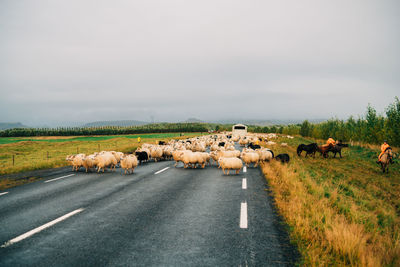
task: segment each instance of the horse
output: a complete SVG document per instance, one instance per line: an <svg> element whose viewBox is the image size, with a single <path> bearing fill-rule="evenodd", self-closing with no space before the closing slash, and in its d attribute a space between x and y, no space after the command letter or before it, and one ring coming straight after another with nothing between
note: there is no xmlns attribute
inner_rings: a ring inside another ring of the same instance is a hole
<svg viewBox="0 0 400 267"><path fill-rule="evenodd" d="M327 151L330 152L334 153L334 158L335 158L337 153L339 153L341 159L342 157L341 152L342 148L347 147L348 147L348 144L343 144L341 140L339 140L339 142L329 150Z"/></svg>
<svg viewBox="0 0 400 267"><path fill-rule="evenodd" d="M328 152L333 150L332 149L334 146L331 144L327 145L318 146L318 150L324 158L327 158L328 156Z"/></svg>
<svg viewBox="0 0 400 267"><path fill-rule="evenodd" d="M382 155L380 160L381 168L383 172L384 174L386 170L387 174L389 171L389 165L393 156L393 153L391 147L388 147L385 151L383 155Z"/></svg>
<svg viewBox="0 0 400 267"><path fill-rule="evenodd" d="M297 152L298 156L301 156L302 151L306 151L306 157L310 154L311 156L312 154L314 158L315 156L315 154L318 149L318 145L315 143L313 143L308 145L302 144L300 144L297 148Z"/></svg>

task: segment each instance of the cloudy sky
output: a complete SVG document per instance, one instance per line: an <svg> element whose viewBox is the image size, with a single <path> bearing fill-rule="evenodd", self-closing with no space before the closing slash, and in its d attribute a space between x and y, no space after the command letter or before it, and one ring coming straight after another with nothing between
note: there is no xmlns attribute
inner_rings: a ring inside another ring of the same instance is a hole
<svg viewBox="0 0 400 267"><path fill-rule="evenodd" d="M136 1L132 0L94 1L78 0L74 1L40 0L30 1L0 0L0 122L21 122L25 124L60 124L101 120L125 120L129 119L150 121L152 116L157 121L181 121L191 117L207 120L235 118L248 119L285 119L344 118L364 114L368 103L381 112L400 95L400 2L396 0L325 1L207 0L198 1L182 0Z"/></svg>

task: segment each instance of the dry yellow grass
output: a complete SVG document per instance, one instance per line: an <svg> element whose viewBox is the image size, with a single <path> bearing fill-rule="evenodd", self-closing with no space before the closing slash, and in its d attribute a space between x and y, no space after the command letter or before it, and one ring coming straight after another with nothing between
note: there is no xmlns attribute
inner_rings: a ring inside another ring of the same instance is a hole
<svg viewBox="0 0 400 267"><path fill-rule="evenodd" d="M365 148L351 148L346 151L343 159L324 159L318 156L314 158L299 158L295 153L295 149L300 140L293 140L290 147L283 149L277 146L275 151L279 153L289 153L291 157L291 164L283 165L274 161L262 164L262 169L274 195L277 208L286 220L291 230L291 237L297 243L302 254L302 265L307 266L400 266L400 179L398 167L392 169L391 175L382 175L376 163L363 156L375 153Z"/></svg>

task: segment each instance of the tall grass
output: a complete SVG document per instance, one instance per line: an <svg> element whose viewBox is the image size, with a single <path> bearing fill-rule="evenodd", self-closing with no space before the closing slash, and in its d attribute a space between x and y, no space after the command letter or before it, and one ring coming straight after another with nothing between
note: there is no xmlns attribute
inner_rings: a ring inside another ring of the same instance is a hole
<svg viewBox="0 0 400 267"><path fill-rule="evenodd" d="M378 150L373 150L359 146L352 147L344 151L343 159L324 159L317 154L316 159L310 158L298 157L295 152L297 145L307 140L303 138L296 138L292 140L285 140L290 146L284 149L278 147L274 149L276 153L290 153L291 161L287 166L274 161L262 165L262 169L274 195L277 208L285 218L291 230L291 237L297 243L302 255L302 266L400 266L400 169L398 165L391 168L391 174L382 174L378 166L375 162Z"/></svg>

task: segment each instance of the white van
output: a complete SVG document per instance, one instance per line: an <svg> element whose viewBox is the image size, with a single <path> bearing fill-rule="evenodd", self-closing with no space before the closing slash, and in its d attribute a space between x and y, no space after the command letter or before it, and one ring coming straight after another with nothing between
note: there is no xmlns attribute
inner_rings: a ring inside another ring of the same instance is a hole
<svg viewBox="0 0 400 267"><path fill-rule="evenodd" d="M245 136L247 133L247 126L246 126L242 124L237 124L232 127L232 135Z"/></svg>

